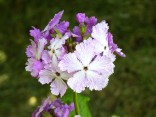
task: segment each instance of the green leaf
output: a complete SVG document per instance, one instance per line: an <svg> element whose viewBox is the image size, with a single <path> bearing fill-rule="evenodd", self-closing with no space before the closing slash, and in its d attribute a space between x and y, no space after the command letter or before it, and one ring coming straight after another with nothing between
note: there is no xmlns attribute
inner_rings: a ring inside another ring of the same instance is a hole
<svg viewBox="0 0 156 117"><path fill-rule="evenodd" d="M78 101L79 109L81 117L91 117L91 114L89 108L88 109L88 104L87 104L89 100L89 97L82 95L83 94L78 94ZM71 104L69 103L73 102L73 91L70 89L68 89L66 93L62 98L62 100L64 103ZM76 114L74 113L76 112L72 111L69 116L70 117L72 117Z"/></svg>

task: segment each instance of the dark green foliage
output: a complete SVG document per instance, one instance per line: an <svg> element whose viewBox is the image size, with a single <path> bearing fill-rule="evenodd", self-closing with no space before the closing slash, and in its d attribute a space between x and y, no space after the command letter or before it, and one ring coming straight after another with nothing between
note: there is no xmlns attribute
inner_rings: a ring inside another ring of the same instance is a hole
<svg viewBox="0 0 156 117"><path fill-rule="evenodd" d="M155 58L156 52L156 12L156 0L72 0L74 1L66 0L48 0L44 1L38 0L0 0L0 117L30 117L32 112L41 102L42 98L47 97L50 90L48 85L44 86L37 82L37 80L31 77L24 69L26 60L25 51L26 46L30 43L29 29L33 26L42 29L46 26L47 22L52 18L55 13L63 9L65 10L63 19L71 21L71 27L76 24L74 20L76 12L84 12L90 16L95 15L99 20L105 19L110 24L110 30L114 35L114 40L123 50L128 57L123 59L119 57L115 63L116 66L114 75L110 77L110 81L107 87L101 92L91 92L87 91L83 92L90 97L89 107L93 117L110 117L113 115L117 115L121 117L156 117L156 95L155 91L156 87L156 74L155 70L156 66L156 62ZM33 106L29 106L28 99L34 95L38 100L37 104Z"/></svg>

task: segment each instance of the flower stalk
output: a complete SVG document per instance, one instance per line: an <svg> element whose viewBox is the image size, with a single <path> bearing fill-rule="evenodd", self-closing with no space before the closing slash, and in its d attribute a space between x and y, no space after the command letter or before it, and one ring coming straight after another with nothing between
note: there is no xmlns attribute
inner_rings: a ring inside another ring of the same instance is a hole
<svg viewBox="0 0 156 117"><path fill-rule="evenodd" d="M73 92L73 98L75 110L75 115L80 115L79 112L78 100L77 93L75 92Z"/></svg>

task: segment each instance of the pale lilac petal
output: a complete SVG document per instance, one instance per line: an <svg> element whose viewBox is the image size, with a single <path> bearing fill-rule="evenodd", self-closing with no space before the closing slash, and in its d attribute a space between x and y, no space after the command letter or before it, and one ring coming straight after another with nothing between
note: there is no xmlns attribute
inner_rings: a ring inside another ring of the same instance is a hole
<svg viewBox="0 0 156 117"><path fill-rule="evenodd" d="M67 83L72 90L78 93L80 93L85 90L86 84L86 82L87 80L85 76L85 72L84 71L80 71L76 73L75 73L73 77L68 79Z"/></svg>
<svg viewBox="0 0 156 117"><path fill-rule="evenodd" d="M46 50L44 50L42 54L42 57L41 57L44 63L47 64L51 62L51 59L48 51Z"/></svg>
<svg viewBox="0 0 156 117"><path fill-rule="evenodd" d="M100 55L96 57L92 63L91 61L91 64L89 66L89 70L99 72L97 73L103 74L107 74L108 76L112 74L114 71L114 66L115 68L114 64L113 64L111 59L105 56L100 56Z"/></svg>
<svg viewBox="0 0 156 117"><path fill-rule="evenodd" d="M61 72L61 76L60 77L65 80L67 80L72 77L72 74L70 74L66 72Z"/></svg>
<svg viewBox="0 0 156 117"><path fill-rule="evenodd" d="M29 40L31 41L31 45L28 46L26 50L27 57L35 57L37 53L37 45L36 44L33 40Z"/></svg>
<svg viewBox="0 0 156 117"><path fill-rule="evenodd" d="M92 30L93 30L91 35L93 35L91 36L104 46L108 47L106 46L108 46L107 34L108 36L107 32L108 34L108 28L109 28L107 23L105 21L101 21L103 22L97 24L94 26L93 26Z"/></svg>
<svg viewBox="0 0 156 117"><path fill-rule="evenodd" d="M31 73L31 74L33 77L37 77L40 71L41 69L42 71L43 66L42 62L33 58L29 58L27 64L26 62L27 67L26 65L26 71L32 72Z"/></svg>
<svg viewBox="0 0 156 117"><path fill-rule="evenodd" d="M90 90L94 90L92 89L97 90L101 90L105 87L107 86L108 82L108 76L106 75L100 75L96 72L91 71L87 71L87 86Z"/></svg>
<svg viewBox="0 0 156 117"><path fill-rule="evenodd" d="M60 93L61 97L65 94L67 87L67 86L63 80L61 79L56 79L51 83L50 87L52 87L50 89L52 94L57 95L59 95Z"/></svg>
<svg viewBox="0 0 156 117"><path fill-rule="evenodd" d="M87 66L91 61L95 55L94 49L92 45L92 39L90 38L84 42L81 43L76 46L76 49L75 53L77 57L82 63L84 66Z"/></svg>
<svg viewBox="0 0 156 117"><path fill-rule="evenodd" d="M82 65L80 62L77 58L75 54L73 53L69 53L65 55L64 56L60 62L59 61L59 66L62 71L68 71L68 73L69 73L81 70L83 66Z"/></svg>
<svg viewBox="0 0 156 117"><path fill-rule="evenodd" d="M47 40L44 38L40 39L38 41L37 53L36 58L39 60L41 57L42 51L43 53L44 48L47 43Z"/></svg>
<svg viewBox="0 0 156 117"><path fill-rule="evenodd" d="M39 74L39 82L42 84L49 84L55 77L54 73L51 72L53 71L47 70L41 70Z"/></svg>

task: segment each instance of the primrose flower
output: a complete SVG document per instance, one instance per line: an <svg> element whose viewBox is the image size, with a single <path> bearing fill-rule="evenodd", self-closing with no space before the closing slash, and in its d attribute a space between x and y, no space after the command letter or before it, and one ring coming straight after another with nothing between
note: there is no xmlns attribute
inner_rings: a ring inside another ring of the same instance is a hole
<svg viewBox="0 0 156 117"><path fill-rule="evenodd" d="M49 98L51 97L46 98L48 99L43 100L42 104L32 113L32 117L41 117L45 114L43 113L46 113L51 116L54 117L52 116L57 117L68 117L69 113L73 110L74 110L74 103L72 103L69 105L62 103L60 99L57 99L53 101Z"/></svg>
<svg viewBox="0 0 156 117"><path fill-rule="evenodd" d="M38 42L35 42L31 40L31 45L28 46L26 50L26 54L29 58L28 57L28 62L26 63L27 67L26 65L26 71L30 71L32 76L35 77L37 77L40 71L43 67L43 65L41 61L42 51L43 53L44 48L47 43L47 41L43 38L41 39L39 39Z"/></svg>
<svg viewBox="0 0 156 117"><path fill-rule="evenodd" d="M111 60L111 59L106 56L96 55L94 49L95 51L95 47L93 45L93 41L91 38L81 43L76 46L76 51L75 49L74 53L69 53L65 55L64 56L62 60L60 61L59 66L62 71L66 71L73 74L73 77L69 78L67 82L71 89L72 89L78 93L83 92L81 91L85 90L85 87L87 87L91 90L95 89L96 90L101 90L107 85L108 81L108 77L113 73L114 69L114 65Z"/></svg>
<svg viewBox="0 0 156 117"><path fill-rule="evenodd" d="M92 30L92 27L96 24L97 20L94 16L93 16L89 18L84 14L86 13L79 13L76 15L76 19L79 24L80 22L80 25L79 26L75 26L73 29L74 34L78 35L78 37L76 39L77 42L81 42L84 38L85 40L87 36L87 39L90 34L91 34Z"/></svg>
<svg viewBox="0 0 156 117"><path fill-rule="evenodd" d="M50 46L47 48L50 49L49 53L52 59L52 61L56 61L56 60L61 58L65 53L65 50L63 46L65 43L67 38L68 39L69 38L68 34L65 34L64 36L60 38L57 34L57 37L51 40L50 42Z"/></svg>
<svg viewBox="0 0 156 117"><path fill-rule="evenodd" d="M58 64L58 61L55 63L52 62L48 64L44 67L46 68L42 70L39 72L39 82L42 84L47 84L51 83L50 88L51 86L50 90L51 88L51 93L55 95L59 95L59 93L62 97L65 93L67 88L66 82L65 84L64 80L69 80L67 79L71 77L71 75L69 73L61 71L60 68L59 69L57 62Z"/></svg>
<svg viewBox="0 0 156 117"><path fill-rule="evenodd" d="M76 21L81 24L84 23L85 19L86 18L85 13L78 13L76 16Z"/></svg>

